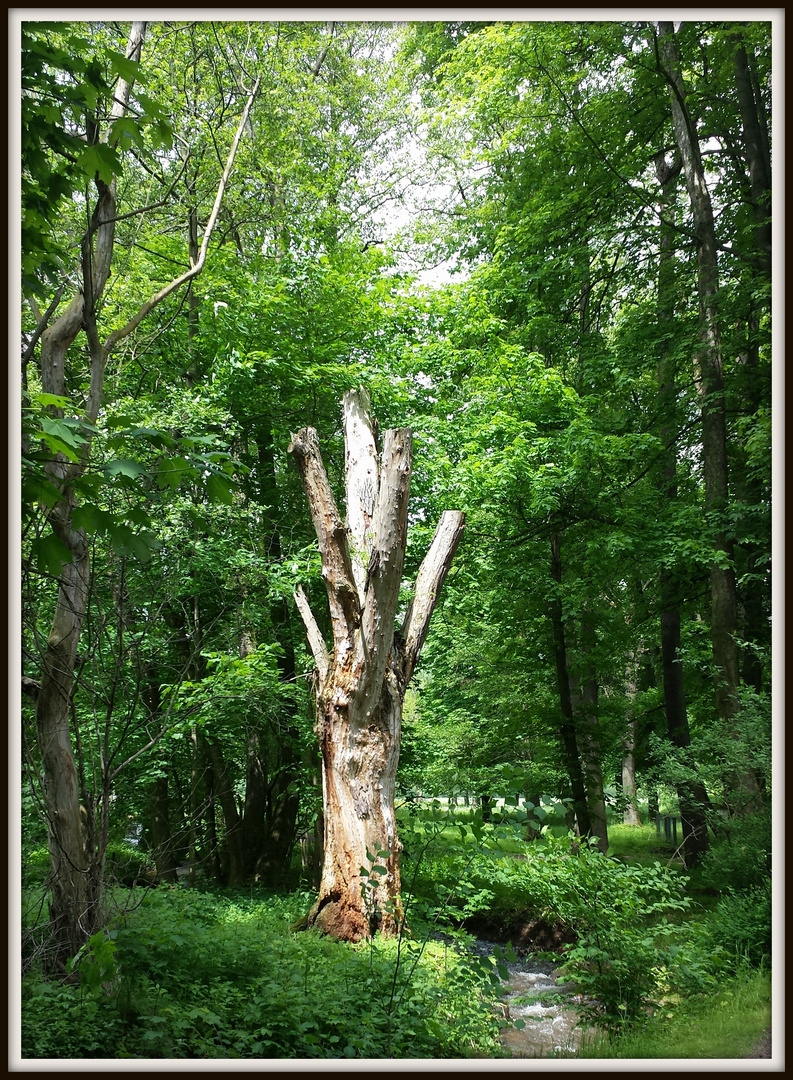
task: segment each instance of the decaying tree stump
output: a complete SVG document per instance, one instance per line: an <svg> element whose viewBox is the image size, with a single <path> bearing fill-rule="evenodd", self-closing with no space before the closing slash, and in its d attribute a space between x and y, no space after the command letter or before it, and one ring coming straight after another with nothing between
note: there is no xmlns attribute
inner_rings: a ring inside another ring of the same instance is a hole
<svg viewBox="0 0 793 1080"><path fill-rule="evenodd" d="M332 651L328 649L302 588L294 595L317 668L316 716L322 763L324 819L324 860L319 897L307 920L337 938L356 942L376 931L394 933L401 919L399 849L394 809L394 797L404 695L419 656L440 591L464 529L465 515L458 511L445 511L417 576L413 597L398 633L395 627L407 536L407 514L412 457L411 429L386 430L379 454L366 390L347 391L343 400L346 459L346 523L340 518L323 463L316 431L306 427L292 437L289 450L298 465L317 537L328 598L333 637Z"/></svg>

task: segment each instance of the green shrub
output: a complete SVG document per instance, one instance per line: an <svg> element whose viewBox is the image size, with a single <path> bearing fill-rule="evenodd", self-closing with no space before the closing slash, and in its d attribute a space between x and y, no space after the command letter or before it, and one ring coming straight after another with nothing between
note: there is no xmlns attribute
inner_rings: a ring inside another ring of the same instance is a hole
<svg viewBox="0 0 793 1080"><path fill-rule="evenodd" d="M49 875L50 867L50 857L48 847L40 846L25 853L22 860L22 872L21 876L23 887L39 885L43 884Z"/></svg>
<svg viewBox="0 0 793 1080"><path fill-rule="evenodd" d="M767 878L754 888L740 892L731 891L720 899L708 927L708 939L713 948L719 947L732 957L742 958L752 966L771 965L772 900L771 879Z"/></svg>
<svg viewBox="0 0 793 1080"><path fill-rule="evenodd" d="M758 813L736 817L719 823L719 829L724 835L702 859L700 879L703 886L720 890L742 890L755 888L762 879L769 877L771 870L771 849L772 831L770 811L765 810Z"/></svg>
<svg viewBox="0 0 793 1080"><path fill-rule="evenodd" d="M649 866L627 865L603 855L592 846L582 845L577 855L565 863L566 894L560 898L559 909L578 931L578 942L566 947L566 969L588 997L583 1014L603 1027L617 1027L635 1022L644 1016L650 1003L662 988L665 972L675 955L667 946L667 939L676 931L665 916L688 909L689 902L684 892L684 878L658 863Z"/></svg>
<svg viewBox="0 0 793 1080"><path fill-rule="evenodd" d="M124 886L130 886L145 876L152 868L150 856L136 847L122 842L111 842L108 846L106 855L105 878L108 882L115 882Z"/></svg>
<svg viewBox="0 0 793 1080"><path fill-rule="evenodd" d="M289 928L308 908L314 896L303 892L284 896L263 893L201 892L175 887L147 891L136 910L127 912L117 927L91 946L75 967L86 978L80 987L28 979L24 1001L23 1054L32 1057L260 1058L435 1057L499 1056L498 1022L490 1005L494 992L486 973L470 957L440 941L378 940L351 947L310 930L294 934ZM41 1031L47 1009L55 1007L68 1019Z"/></svg>

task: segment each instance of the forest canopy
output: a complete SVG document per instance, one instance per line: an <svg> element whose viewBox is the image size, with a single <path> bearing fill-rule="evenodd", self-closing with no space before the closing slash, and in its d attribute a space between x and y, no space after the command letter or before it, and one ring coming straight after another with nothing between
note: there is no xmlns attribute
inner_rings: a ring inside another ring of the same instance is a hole
<svg viewBox="0 0 793 1080"><path fill-rule="evenodd" d="M433 799L465 803L481 828L509 804L525 815L524 839L543 839L553 815L561 834L606 857L610 827L679 821L679 866L707 876L725 843L736 854L731 889L770 881L772 625L772 21L698 21L62 21L23 19L15 28L19 53L19 374L21 463L19 609L21 739L12 743L24 889L40 887L40 914L22 931L26 962L60 974L112 925L115 886L141 884L310 891L307 925L349 942L406 933L406 812Z"/></svg>

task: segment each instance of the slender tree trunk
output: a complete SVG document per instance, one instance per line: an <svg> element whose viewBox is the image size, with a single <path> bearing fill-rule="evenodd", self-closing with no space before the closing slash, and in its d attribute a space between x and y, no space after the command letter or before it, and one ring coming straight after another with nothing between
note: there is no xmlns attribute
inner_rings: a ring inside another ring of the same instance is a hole
<svg viewBox="0 0 793 1080"><path fill-rule="evenodd" d="M634 655L630 654L628 660L628 669L626 675L626 696L628 703L628 713L626 717L625 733L622 739L622 760L619 778L623 801L623 824L634 827L641 825L638 807L636 780L636 759L635 755L637 732L636 699L638 690L636 674L636 660Z"/></svg>
<svg viewBox="0 0 793 1080"><path fill-rule="evenodd" d="M746 348L739 357L741 364L740 377L744 387L742 406L747 415L756 415L768 396L760 370L760 336L761 314L768 306L772 268L771 187L771 166L766 117L759 85L756 78L754 54L746 47L744 31L739 27L732 35L735 83L742 121L744 158L749 179L749 196L755 221L753 264L754 271L746 325ZM766 543L747 538L742 541L738 552L739 574L747 582L738 591L740 624L744 643L741 674L745 683L760 693L763 683L763 670L757 646L768 641L768 610L770 600L765 565L770 537ZM733 456L732 471L736 500L755 507L768 497L761 483L747 471L745 446L739 446Z"/></svg>
<svg viewBox="0 0 793 1080"><path fill-rule="evenodd" d="M240 824L244 859L244 871L246 878L252 876L264 844L265 818L267 803L266 758L262 748L262 739L258 730L250 729L246 739L246 774L244 810Z"/></svg>
<svg viewBox="0 0 793 1080"><path fill-rule="evenodd" d="M188 873L187 883L190 887L194 887L196 883L198 864L199 831L202 812L201 783L204 770L202 756L202 748L199 742L199 736L198 729L193 725L190 732L191 752L190 781L188 805L188 849L187 853Z"/></svg>
<svg viewBox="0 0 793 1080"><path fill-rule="evenodd" d="M693 217L696 240L700 339L695 375L701 401L703 462L706 514L714 520L713 544L715 553L711 568L712 641L716 678L715 697L718 716L729 722L736 712L738 683L737 606L732 542L728 537L724 523L729 500L727 444L721 339L718 309L719 279L716 236L711 199L703 167L695 120L689 108L673 23L658 23L659 45L669 89L673 127L680 154Z"/></svg>
<svg viewBox="0 0 793 1080"><path fill-rule="evenodd" d="M762 100L756 101L747 52L741 32L737 31L730 36L734 49L733 58L736 90L742 120L744 152L749 176L751 204L755 222L755 244L758 260L758 267L770 280L772 255L771 203L771 170L770 159L765 152L761 118Z"/></svg>
<svg viewBox="0 0 793 1080"><path fill-rule="evenodd" d="M216 807L214 775L211 763L207 762L204 772L205 804L206 841L208 850L208 856L214 881L221 885L223 881L223 875L220 854L220 849L217 832Z"/></svg>
<svg viewBox="0 0 793 1080"><path fill-rule="evenodd" d="M177 879L175 863L172 850L172 835L169 817L169 805L168 778L167 774L158 778L152 785L150 792L152 846L158 880L167 883L174 883Z"/></svg>
<svg viewBox="0 0 793 1080"><path fill-rule="evenodd" d="M173 850L173 840L169 809L169 785L167 766L165 772L152 783L149 789L149 803L151 818L151 842L158 880L170 883L177 881L175 860ZM142 697L150 721L158 722L161 714L161 699L158 672L154 665L147 665L143 673L144 681L142 689Z"/></svg>
<svg viewBox="0 0 793 1080"><path fill-rule="evenodd" d="M297 837L297 820L300 803L297 791L300 763L298 751L297 704L286 705L273 728L273 739L277 747L273 772L266 784L265 809L261 842L257 850L255 872L258 879L269 885L277 884L287 871ZM279 495L276 474L272 427L267 415L261 417L255 431L258 453L257 473L259 502L261 507L267 557L277 563L281 558L281 546L278 519ZM270 609L270 617L274 633L281 647L277 660L281 680L286 686L295 680L297 673L289 607L285 598L273 600Z"/></svg>
<svg viewBox="0 0 793 1080"><path fill-rule="evenodd" d="M89 562L85 533L72 525L72 512L76 505L73 484L84 474L91 444L88 438L80 461L73 463L56 454L47 471L63 495L50 514L55 533L65 545L72 559L61 570L53 625L42 662L41 689L37 704L37 727L42 756L43 785L48 821L53 884L51 915L54 942L52 954L54 963L61 963L92 934L101 919L100 905L94 897L101 892L103 852L80 855L77 831L79 800L69 733L69 704L73 690L74 659L86 611ZM81 331L85 330L90 374L84 410L88 423L95 424L103 402L104 377L108 357L120 340L129 335L162 300L202 271L209 242L245 123L259 86L257 81L246 105L218 190L196 264L144 302L130 321L114 330L102 345L97 332L97 308L110 275L116 221L116 177L108 185L96 177L97 199L81 245L82 285L62 314L40 335L42 391L61 397L69 397L66 375L66 353ZM120 78L116 85L108 125L101 139L106 142L114 121L126 113L133 83ZM132 22L126 57L139 62L147 23ZM109 798L107 775L103 776L103 798ZM87 875L99 884L87 887Z"/></svg>
<svg viewBox="0 0 793 1080"><path fill-rule="evenodd" d="M591 654L594 642L594 629L585 619L581 625L581 650L585 660L586 674L579 689L578 680L570 678L572 708L576 723L576 735L581 756L591 835L597 837L599 850L605 855L608 850L607 819L603 786L598 715L598 684Z"/></svg>
<svg viewBox="0 0 793 1080"><path fill-rule="evenodd" d="M228 859L227 882L228 886L238 886L246 881L246 872L242 824L233 789L229 777L221 746L217 739L205 737L205 745L213 770L216 795L223 814L225 825L225 842Z"/></svg>
<svg viewBox="0 0 793 1080"><path fill-rule="evenodd" d="M315 751L311 756L308 766L311 778L311 783L318 793L319 808L310 826L300 838L302 870L314 887L318 888L320 883L323 862L324 838L324 817L321 806L321 794L322 784L320 759Z"/></svg>
<svg viewBox="0 0 793 1080"><path fill-rule="evenodd" d="M549 617L553 628L555 661L562 722L560 733L563 749L566 770L570 781L573 799L573 806L580 834L587 835L592 833L583 772L581 766L571 692L567 653L567 648L562 606L560 597L556 595L549 605ZM562 578L561 555L561 537L555 533L551 539L551 575L557 586L561 585Z"/></svg>
<svg viewBox="0 0 793 1080"><path fill-rule="evenodd" d="M379 455L366 391L349 391L344 398L347 526L340 518L320 454L316 432L310 427L293 436L289 449L298 465L319 544L335 644L330 655L304 593L295 595L318 670L317 726L322 764L324 823L324 861L318 900L308 920L335 937L356 942L378 930L393 934L401 920L399 853L394 804L404 694L428 630L430 618L464 527L464 514L445 511L419 573L400 635L394 630L407 536L407 512L412 455L412 436L408 429L386 430Z"/></svg>
<svg viewBox="0 0 793 1080"><path fill-rule="evenodd" d="M85 851L80 818L79 788L69 726L69 715L77 650L87 605L90 570L89 553L84 530L72 526L72 512L76 503L69 483L85 470L85 460L73 465L57 454L48 471L63 493L48 519L72 558L61 569L55 612L42 663L41 686L37 701L37 733L42 762L44 795L47 811L52 889L51 915L54 963L60 963L76 952L101 921L101 911L88 878L95 872ZM90 423L98 417L105 360L95 334L95 308L109 277L114 238L116 191L114 178L108 186L97 180L98 195L90 226L82 242L83 288L74 297L63 314L41 334L41 368L42 391L59 396L66 396L66 352L84 326L88 329L91 376L86 411ZM111 119L124 115L132 85L121 80L116 87ZM131 27L127 56L139 60L146 23L134 22Z"/></svg>
<svg viewBox="0 0 793 1080"><path fill-rule="evenodd" d="M661 609L660 628L664 704L668 736L672 747L683 751L691 744L684 691L682 660L680 653L681 618L680 613L680 585L674 568L662 567L659 576ZM661 438L665 448L661 479L661 493L671 504L677 500L677 396L674 352L663 339L658 368L659 403L662 419ZM658 311L661 327L671 334L673 328L674 246L671 187L679 170L669 166L660 154L656 159L656 173L661 190L662 229L661 233L658 284ZM695 866L709 848L705 811L707 796L703 783L680 781L676 786L681 817L684 862L687 867Z"/></svg>

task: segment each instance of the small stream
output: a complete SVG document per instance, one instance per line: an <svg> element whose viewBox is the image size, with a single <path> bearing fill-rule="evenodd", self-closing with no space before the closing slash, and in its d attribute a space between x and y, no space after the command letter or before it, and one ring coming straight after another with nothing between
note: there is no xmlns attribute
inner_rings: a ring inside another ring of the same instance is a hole
<svg viewBox="0 0 793 1080"><path fill-rule="evenodd" d="M515 1058L537 1058L576 1053L580 1047L583 1039L592 1036L592 1029L585 1031L579 1024L579 1016L576 1006L581 1004L583 997L573 983L563 981L556 974L562 963L536 959L529 954L506 964L510 976L504 983L503 1000L507 1018L513 1021L521 1019L526 1023L522 1029L509 1026L503 1029L501 1038L503 1047ZM478 938L473 941L473 951L482 956L492 956L495 943Z"/></svg>

